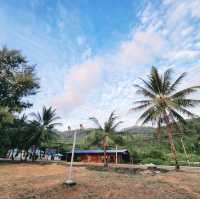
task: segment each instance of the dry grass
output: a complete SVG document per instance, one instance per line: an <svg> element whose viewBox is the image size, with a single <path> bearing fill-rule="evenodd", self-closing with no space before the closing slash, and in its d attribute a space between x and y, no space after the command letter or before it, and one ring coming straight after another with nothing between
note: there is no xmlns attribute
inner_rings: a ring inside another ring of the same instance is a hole
<svg viewBox="0 0 200 199"><path fill-rule="evenodd" d="M190 172L175 172L173 171L166 173L153 176L149 175L131 175L112 172L89 170L84 167L74 167L75 178L78 184L73 188L66 188L63 184L66 178L67 170L64 165L50 164L52 165L20 164L0 164L0 199L33 199L31 198L40 199L38 198L47 199L106 199L110 198L115 199L187 199L196 199L200 198L200 173Z"/></svg>

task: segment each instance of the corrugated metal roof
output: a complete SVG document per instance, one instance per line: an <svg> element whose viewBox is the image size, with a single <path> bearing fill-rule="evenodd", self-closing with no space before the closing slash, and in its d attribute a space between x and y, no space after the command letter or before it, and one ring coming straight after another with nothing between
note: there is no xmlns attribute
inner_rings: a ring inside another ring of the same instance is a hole
<svg viewBox="0 0 200 199"><path fill-rule="evenodd" d="M104 150L75 150L74 153L77 154L103 154L104 152ZM120 150L121 149L117 150L117 153L126 153L129 151L126 149L122 149ZM106 153L116 153L116 150L114 149L110 150L106 150ZM70 153L72 152L67 152Z"/></svg>

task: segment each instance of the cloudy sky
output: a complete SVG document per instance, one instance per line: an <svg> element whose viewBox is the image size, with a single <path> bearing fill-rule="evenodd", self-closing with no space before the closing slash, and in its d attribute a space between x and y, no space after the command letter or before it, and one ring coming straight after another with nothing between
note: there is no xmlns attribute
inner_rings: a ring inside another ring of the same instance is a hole
<svg viewBox="0 0 200 199"><path fill-rule="evenodd" d="M138 77L145 77L150 71L151 66L156 65L161 72L170 67L174 69L176 75L186 71L188 75L185 81L186 86L200 84L200 0L101 0L5 0L0 0L0 46L7 45L7 47L20 49L30 62L36 65L37 74L40 78L41 88L38 94L30 99L35 104L28 112L41 110L42 105L55 107L63 123L62 129L66 129L67 125L77 128L81 122L86 128L92 125L88 120L88 116L96 116L103 122L112 110L116 110L124 122L122 127L134 125L139 113L130 113L129 109L133 106L133 101L142 97L135 94L134 83L139 82ZM198 106L194 111L200 114ZM193 97L200 97L200 93Z"/></svg>

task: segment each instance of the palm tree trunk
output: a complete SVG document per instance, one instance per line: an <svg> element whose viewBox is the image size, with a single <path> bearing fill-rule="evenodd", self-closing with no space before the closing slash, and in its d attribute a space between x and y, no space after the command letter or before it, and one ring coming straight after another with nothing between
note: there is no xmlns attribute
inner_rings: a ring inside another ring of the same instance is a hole
<svg viewBox="0 0 200 199"><path fill-rule="evenodd" d="M169 142L172 154L173 154L173 158L175 162L175 169L177 170L181 169L180 168L178 161L177 155L176 152L176 148L173 141L173 137L172 134L173 132L171 124L170 124L168 116L165 114L165 121L167 126L167 130Z"/></svg>
<svg viewBox="0 0 200 199"><path fill-rule="evenodd" d="M108 167L107 156L107 152L106 154L107 148L107 138L106 140L107 136L105 134L103 143L104 145L104 167Z"/></svg>
<svg viewBox="0 0 200 199"><path fill-rule="evenodd" d="M156 129L156 133L157 141L160 142L160 136L161 132L160 131L160 127L157 127Z"/></svg>

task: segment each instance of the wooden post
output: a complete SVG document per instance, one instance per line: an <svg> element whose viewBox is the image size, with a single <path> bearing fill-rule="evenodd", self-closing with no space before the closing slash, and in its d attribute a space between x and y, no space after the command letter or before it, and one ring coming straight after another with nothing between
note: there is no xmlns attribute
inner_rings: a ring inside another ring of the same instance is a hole
<svg viewBox="0 0 200 199"><path fill-rule="evenodd" d="M190 163L188 155L186 151L185 146L183 141L183 137L181 137L181 143L186 157L188 165L190 166Z"/></svg>

